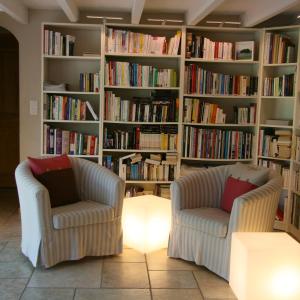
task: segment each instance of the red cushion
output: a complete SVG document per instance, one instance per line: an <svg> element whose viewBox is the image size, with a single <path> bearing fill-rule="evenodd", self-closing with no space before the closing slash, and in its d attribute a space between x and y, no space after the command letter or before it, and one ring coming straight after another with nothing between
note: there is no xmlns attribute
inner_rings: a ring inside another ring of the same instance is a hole
<svg viewBox="0 0 300 300"><path fill-rule="evenodd" d="M71 163L67 155L62 155L60 156L59 156L48 158L39 159L35 158L28 157L29 165L34 176L40 175L46 172L71 168Z"/></svg>
<svg viewBox="0 0 300 300"><path fill-rule="evenodd" d="M258 186L251 183L247 181L243 181L232 177L230 176L226 181L223 195L221 203L221 208L226 211L230 213L235 199L236 198L248 192L257 188Z"/></svg>

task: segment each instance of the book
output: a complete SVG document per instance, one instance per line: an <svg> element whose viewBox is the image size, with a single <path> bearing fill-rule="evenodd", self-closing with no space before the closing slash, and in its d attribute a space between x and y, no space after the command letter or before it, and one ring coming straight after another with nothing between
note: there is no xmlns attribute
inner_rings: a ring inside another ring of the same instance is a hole
<svg viewBox="0 0 300 300"><path fill-rule="evenodd" d="M294 74L284 74L284 75L276 77L265 77L264 80L263 95L266 96L293 96L294 94Z"/></svg>
<svg viewBox="0 0 300 300"><path fill-rule="evenodd" d="M265 122L265 124L272 125L289 126L292 125L292 120L275 119L268 119Z"/></svg>
<svg viewBox="0 0 300 300"><path fill-rule="evenodd" d="M80 77L79 82L80 91L85 92L99 92L100 88L100 77L99 73L80 73Z"/></svg>
<svg viewBox="0 0 300 300"><path fill-rule="evenodd" d="M86 105L89 111L94 119L95 120L97 121L98 119L99 121L98 117L95 112L92 106L89 101L86 101Z"/></svg>
<svg viewBox="0 0 300 300"><path fill-rule="evenodd" d="M254 41L238 41L240 42L235 42L235 59L238 60L248 60L253 61L254 59Z"/></svg>

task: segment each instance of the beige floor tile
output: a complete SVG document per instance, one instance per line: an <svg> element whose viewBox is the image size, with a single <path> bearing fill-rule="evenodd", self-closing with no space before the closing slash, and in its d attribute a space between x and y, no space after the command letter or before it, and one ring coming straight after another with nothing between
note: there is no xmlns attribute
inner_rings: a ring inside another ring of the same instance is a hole
<svg viewBox="0 0 300 300"><path fill-rule="evenodd" d="M152 292L153 300L203 300L203 299L199 290L200 289L152 289Z"/></svg>
<svg viewBox="0 0 300 300"><path fill-rule="evenodd" d="M0 262L24 262L28 260L21 252L20 247L15 245L14 243L8 242L4 248L0 251Z"/></svg>
<svg viewBox="0 0 300 300"><path fill-rule="evenodd" d="M101 276L102 260L98 259L85 259L80 261L68 262L59 264L56 266L49 269L39 268L35 270L28 285L30 287L36 287L71 288L100 288Z"/></svg>
<svg viewBox="0 0 300 300"><path fill-rule="evenodd" d="M102 283L102 287L109 288L148 288L149 284L146 265L145 263L117 263L105 262L103 266Z"/></svg>
<svg viewBox="0 0 300 300"><path fill-rule="evenodd" d="M148 269L151 270L198 270L198 268L194 263L183 261L185 260L169 258L167 255L167 249L163 249L158 251L147 254L146 259L147 259Z"/></svg>
<svg viewBox="0 0 300 300"><path fill-rule="evenodd" d="M213 299L236 299L236 298L231 289L227 281L226 281L220 277L211 272L206 269L203 268L198 271L194 271L194 274L204 298Z"/></svg>
<svg viewBox="0 0 300 300"><path fill-rule="evenodd" d="M1 279L0 282L0 299L3 300L15 300L19 299L24 289L27 282L27 279L21 278L23 279Z"/></svg>
<svg viewBox="0 0 300 300"><path fill-rule="evenodd" d="M145 262L145 256L144 254L133 249L125 248L124 250L123 248L123 253L119 255L106 257L105 260L105 262L134 262L138 263L141 262Z"/></svg>
<svg viewBox="0 0 300 300"><path fill-rule="evenodd" d="M74 289L60 288L61 289L55 288L26 288L21 298L21 300L73 300L74 294Z"/></svg>
<svg viewBox="0 0 300 300"><path fill-rule="evenodd" d="M33 268L30 262L26 261L27 262L1 262L0 265L0 278L28 278L31 276Z"/></svg>
<svg viewBox="0 0 300 300"><path fill-rule="evenodd" d="M98 299L105 300L150 300L151 298L149 289L77 289L76 292L74 300L100 300Z"/></svg>
<svg viewBox="0 0 300 300"><path fill-rule="evenodd" d="M150 280L152 289L153 288L166 288L164 289L173 288L198 288L197 284L191 271L149 271Z"/></svg>

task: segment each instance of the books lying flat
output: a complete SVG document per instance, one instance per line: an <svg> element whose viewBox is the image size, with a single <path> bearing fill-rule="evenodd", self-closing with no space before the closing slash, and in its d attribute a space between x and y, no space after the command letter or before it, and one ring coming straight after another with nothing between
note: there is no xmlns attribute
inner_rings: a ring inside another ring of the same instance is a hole
<svg viewBox="0 0 300 300"><path fill-rule="evenodd" d="M66 89L66 85L65 83L57 84L52 83L48 82L44 82L43 87L45 91L64 91L68 90Z"/></svg>
<svg viewBox="0 0 300 300"><path fill-rule="evenodd" d="M289 126L292 125L292 120L288 120L276 119L268 119L265 122L265 124L272 125Z"/></svg>

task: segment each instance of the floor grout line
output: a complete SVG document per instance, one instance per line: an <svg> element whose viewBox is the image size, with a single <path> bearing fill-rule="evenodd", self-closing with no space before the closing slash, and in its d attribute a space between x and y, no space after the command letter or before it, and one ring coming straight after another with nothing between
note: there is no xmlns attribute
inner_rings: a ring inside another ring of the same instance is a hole
<svg viewBox="0 0 300 300"><path fill-rule="evenodd" d="M196 278L195 274L193 273L196 271L192 271L192 273L198 287L198 289L203 300L205 300L204 296L200 287L200 285L197 279Z"/></svg>

